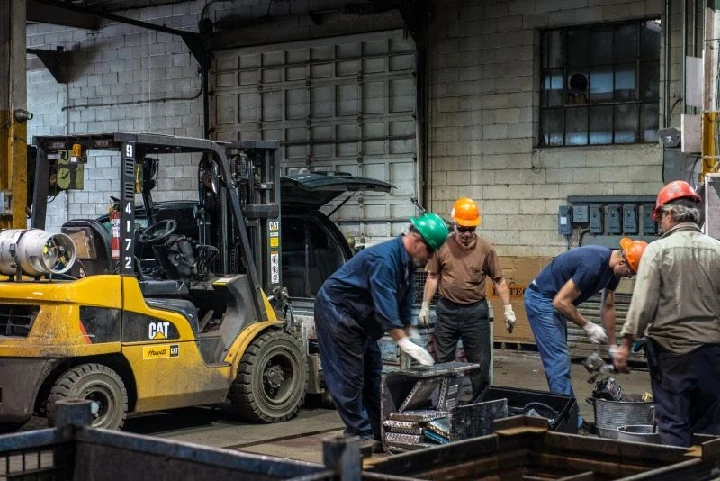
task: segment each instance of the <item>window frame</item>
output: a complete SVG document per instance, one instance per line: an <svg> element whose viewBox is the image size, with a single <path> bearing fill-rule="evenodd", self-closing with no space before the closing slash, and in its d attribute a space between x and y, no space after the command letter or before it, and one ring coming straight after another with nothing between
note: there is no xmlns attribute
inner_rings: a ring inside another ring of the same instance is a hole
<svg viewBox="0 0 720 481"><path fill-rule="evenodd" d="M657 142L660 125L662 39L664 34L660 16L601 24L575 25L568 27L540 30L540 53L539 74L540 78L537 147L542 148L569 147L588 147L606 145L623 145L644 144ZM592 100L592 72L608 69L612 78L611 100ZM621 29L632 25L635 39L634 58L631 63L628 59L620 60L616 57L616 37ZM610 32L611 44L610 63L592 63L593 39L598 38L602 31ZM584 54L587 59L584 64L572 65L568 35L583 32L588 38ZM631 65L634 70L634 87L631 91L632 99L618 101L617 78L622 69ZM610 109L609 120L609 140L603 141L593 140L593 133L603 130L593 130L593 122L597 125L599 120L607 121L607 116L593 115L593 111L607 110ZM569 102L573 94L569 86L571 74L582 73L586 80L586 87L578 102ZM653 50L649 55L644 36L649 34L648 22L658 23L660 29ZM572 117L584 123L581 129L575 131L584 134L584 142L569 141L567 137L572 136ZM630 129L621 129L622 111L631 109L634 127ZM552 63L554 46L552 42L560 44L559 65ZM558 89L547 89L548 84L557 85L558 73L562 81L558 103ZM555 114L556 132L549 132L553 128L548 126L548 119ZM653 122L647 123L648 115L652 115ZM656 73L656 84L652 82L653 73ZM551 139L561 139L554 143Z"/></svg>

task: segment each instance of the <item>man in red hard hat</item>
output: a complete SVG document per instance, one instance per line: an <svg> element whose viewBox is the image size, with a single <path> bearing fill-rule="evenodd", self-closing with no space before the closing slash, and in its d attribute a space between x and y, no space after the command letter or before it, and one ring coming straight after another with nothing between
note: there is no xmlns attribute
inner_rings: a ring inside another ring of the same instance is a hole
<svg viewBox="0 0 720 481"><path fill-rule="evenodd" d="M655 220L661 223L662 237L648 246L639 267L633 296L622 332L623 341L617 352L614 362L618 370L626 370L628 355L636 337L646 336L645 350L650 372L656 416L662 443L682 447L690 446L692 432L720 434L720 242L700 232L698 205L701 199L691 185L683 181L674 181L662 188L658 194L653 215Z"/></svg>
<svg viewBox="0 0 720 481"><path fill-rule="evenodd" d="M456 201L451 215L454 227L453 233L449 235L446 243L430 258L426 268L428 274L419 319L422 325L429 324L429 303L439 288L440 298L436 307L437 319L435 330L437 362L450 362L455 360L457 340L462 339L467 361L481 364L480 374L471 378L473 389L473 398L480 396L490 383L490 367L492 348L490 329L489 307L485 297L487 277L491 279L505 307L505 322L509 333L514 328L516 317L510 302L509 292L498 257L492 244L478 236L474 231L481 223L480 210L476 202L464 196Z"/></svg>

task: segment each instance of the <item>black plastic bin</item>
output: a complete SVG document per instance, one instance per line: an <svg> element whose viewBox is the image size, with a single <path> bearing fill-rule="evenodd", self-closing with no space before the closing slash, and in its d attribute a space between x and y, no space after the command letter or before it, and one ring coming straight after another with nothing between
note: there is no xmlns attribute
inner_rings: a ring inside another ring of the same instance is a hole
<svg viewBox="0 0 720 481"><path fill-rule="evenodd" d="M550 430L555 431L575 434L578 430L578 422L579 408L576 401L572 396L556 394L542 391L501 386L491 386L481 400L488 401L506 398L508 402L508 409L510 416L527 414L526 409L534 407L539 414L543 414L545 410L544 406L551 408L557 415L550 419Z"/></svg>

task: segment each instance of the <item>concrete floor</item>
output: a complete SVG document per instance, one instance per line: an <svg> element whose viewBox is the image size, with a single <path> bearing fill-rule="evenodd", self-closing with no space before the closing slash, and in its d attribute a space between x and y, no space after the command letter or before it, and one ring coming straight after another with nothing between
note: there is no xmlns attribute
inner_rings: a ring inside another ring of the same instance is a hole
<svg viewBox="0 0 720 481"><path fill-rule="evenodd" d="M317 463L321 462L321 445L324 438L342 433L343 424L334 410L305 408L291 421L275 424L248 424L238 421L228 408L188 408L167 413L147 415L130 419L125 427L128 431L159 436L170 439L229 449L240 449L245 451L273 456L285 457ZM547 386L540 360L536 353L513 351L495 351L494 385L518 387L546 391ZM592 407L584 400L591 395L593 385L587 383L588 374L580 364L573 364L572 369L574 387L582 414L588 421L593 419ZM616 376L625 392L641 394L650 390L648 371L636 370L629 374Z"/></svg>

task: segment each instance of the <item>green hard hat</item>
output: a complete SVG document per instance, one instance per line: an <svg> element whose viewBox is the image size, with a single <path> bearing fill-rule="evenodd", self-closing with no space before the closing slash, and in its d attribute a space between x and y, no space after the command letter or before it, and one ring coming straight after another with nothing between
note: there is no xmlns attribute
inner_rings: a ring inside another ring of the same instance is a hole
<svg viewBox="0 0 720 481"><path fill-rule="evenodd" d="M432 213L426 213L418 217L411 217L410 221L420 234L431 249L435 250L439 249L446 240L448 235L448 231L446 223L438 214Z"/></svg>

